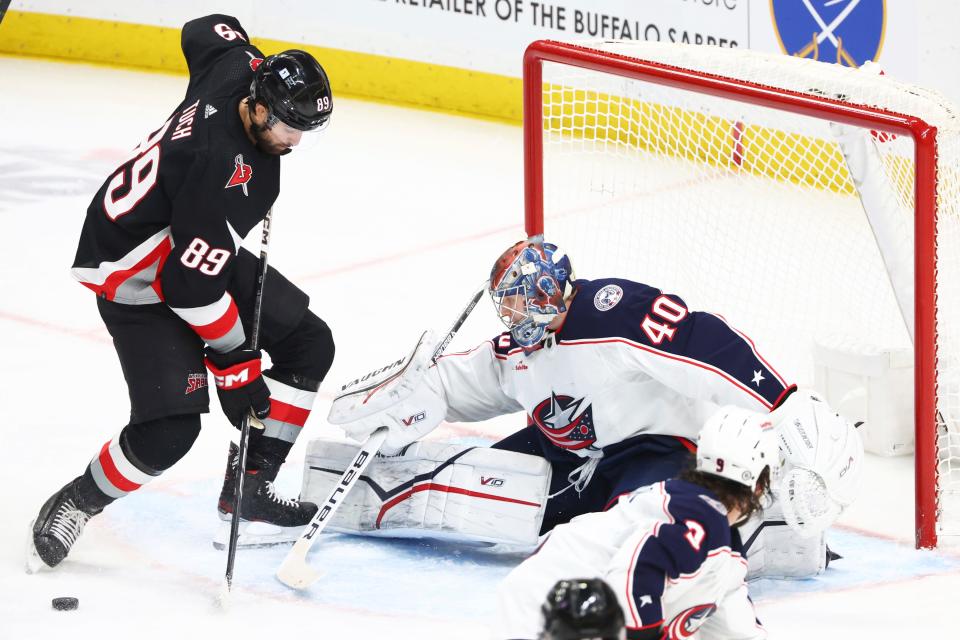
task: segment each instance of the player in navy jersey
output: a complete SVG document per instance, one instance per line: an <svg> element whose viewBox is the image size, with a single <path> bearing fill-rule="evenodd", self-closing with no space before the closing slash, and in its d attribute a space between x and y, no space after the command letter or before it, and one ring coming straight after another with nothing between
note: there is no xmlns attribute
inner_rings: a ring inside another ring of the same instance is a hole
<svg viewBox="0 0 960 640"><path fill-rule="evenodd" d="M586 514L556 528L536 553L512 571L498 587L497 638L559 640L575 640L598 637L621 638L624 625L627 640L678 640L696 635L704 640L760 640L767 634L756 618L745 581L747 566L735 526L769 502L771 478L780 461L773 425L769 417L734 407L724 407L703 426L695 466L673 479L647 486L628 494L607 512ZM594 590L602 600L615 598L601 609L581 595L578 601L594 605L593 616L556 606L556 586L541 610L543 596L558 579Z"/></svg>
<svg viewBox="0 0 960 640"><path fill-rule="evenodd" d="M309 414L318 387L332 363L334 347L329 327L308 308L309 297L272 268L266 274L259 342L271 356L272 368L261 372L261 351L247 349L257 278L257 258L240 246L241 240L263 219L280 193L280 157L327 124L333 107L328 76L311 54L296 49L265 57L233 16L211 15L184 24L181 43L190 76L185 97L161 126L148 135L104 183L89 205L74 261L73 275L95 294L100 314L114 341L128 387L131 406L130 422L97 452L82 473L45 502L33 524L32 567L55 566L65 558L89 518L170 468L190 449L200 430L200 414L208 412L207 368L213 375L223 412L235 427L251 412L261 428L252 429L240 514L243 520L271 523L279 537L309 522L317 506L278 497L272 483ZM219 510L224 520L231 518L237 447L231 444Z"/></svg>
<svg viewBox="0 0 960 640"><path fill-rule="evenodd" d="M793 388L760 354L749 339L714 314L689 310L681 298L641 283L621 279L575 280L570 259L553 244L522 241L512 246L495 262L490 279L490 294L508 331L470 351L442 356L423 386L441 398L446 413L408 425L392 423L386 451L398 449L436 426L439 421L477 421L522 409L530 425L492 446L546 458L552 466L552 479L541 531L545 532L581 513L604 510L623 494L655 481L673 477L686 463L701 425L720 405L731 404L766 412L781 404ZM347 434L364 437L381 415L346 426ZM408 409L423 399L414 396Z"/></svg>
<svg viewBox="0 0 960 640"><path fill-rule="evenodd" d="M375 513L358 521L361 532L369 521L383 535L384 513L393 514L391 526L398 529L431 529L442 536L464 528L476 540L525 545L530 540L525 528L536 515L541 535L581 514L607 510L622 496L642 486L674 477L687 464L701 427L722 406L731 405L773 417L785 462L783 470L787 482L773 507L751 521L748 534L753 540L751 567L758 575L809 576L824 570L828 556L823 532L854 498L863 449L853 426L829 409L821 396L788 383L748 337L714 313L690 310L682 298L642 283L616 278L577 280L569 257L555 245L540 240L516 242L496 260L490 275L489 293L508 331L466 352L443 355L434 366L408 368L364 397L364 405L348 406L348 394L333 403L339 420L348 435L361 440L382 424L389 427L383 451L394 458L371 466L368 471L383 490L376 500L361 492ZM423 448L405 449L444 420L471 422L520 411L526 414L527 426L491 446L496 451L539 457L526 465L536 469L545 459L550 471L540 491L520 495L530 477L515 471L524 464L515 458L486 456L490 466L475 479L481 486L442 486L434 477L471 477L469 468L460 476L454 468L460 458L434 461L434 472L419 474L405 482L394 479L405 457L423 458ZM476 520L463 527L454 513L446 521L434 515L429 506L461 499L424 496L427 489L475 497ZM530 504L528 518L517 518L510 504ZM434 345L418 347L411 361L421 362ZM403 519L402 501L415 516ZM416 500L426 505L424 515L413 506ZM503 491L490 492L491 477ZM478 521L490 524L477 534Z"/></svg>

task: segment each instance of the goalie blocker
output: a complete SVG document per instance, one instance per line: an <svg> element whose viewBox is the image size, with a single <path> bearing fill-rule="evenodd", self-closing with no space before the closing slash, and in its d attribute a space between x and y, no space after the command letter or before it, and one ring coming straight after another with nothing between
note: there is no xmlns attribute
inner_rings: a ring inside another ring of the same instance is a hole
<svg viewBox="0 0 960 640"><path fill-rule="evenodd" d="M378 456L370 465L353 490L345 498L327 529L347 533L399 537L444 539L453 541L502 545L519 550L536 547L550 482L550 466L543 458L514 452L436 442L416 442L394 456ZM308 501L322 501L330 492L356 453L356 445L348 442L314 438L308 445L301 498Z"/></svg>

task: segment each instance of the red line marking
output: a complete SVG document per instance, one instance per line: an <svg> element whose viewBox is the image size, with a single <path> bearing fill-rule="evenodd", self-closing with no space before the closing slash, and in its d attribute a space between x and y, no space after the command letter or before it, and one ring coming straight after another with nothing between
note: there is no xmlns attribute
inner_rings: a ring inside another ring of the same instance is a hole
<svg viewBox="0 0 960 640"><path fill-rule="evenodd" d="M79 338L99 343L105 343L112 344L112 339L104 327L91 328L87 329L76 329L39 320L3 311L0 311L0 319L25 325L30 327Z"/></svg>
<svg viewBox="0 0 960 640"><path fill-rule="evenodd" d="M452 239L447 239L387 255L381 256L310 274L299 276L295 280L299 282L322 279L328 277L362 269L445 248L466 243L496 235L508 231L516 231L518 236L523 233L523 224L512 224Z"/></svg>

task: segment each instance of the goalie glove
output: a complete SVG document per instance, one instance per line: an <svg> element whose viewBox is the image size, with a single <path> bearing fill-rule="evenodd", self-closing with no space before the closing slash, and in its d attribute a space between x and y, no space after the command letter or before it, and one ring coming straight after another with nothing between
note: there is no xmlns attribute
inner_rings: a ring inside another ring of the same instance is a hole
<svg viewBox="0 0 960 640"><path fill-rule="evenodd" d="M432 360L437 341L433 332L425 332L409 355L342 386L342 392L334 399L328 418L329 423L341 425L348 436L362 442L379 427L387 426L390 431L381 449L384 454L393 454L432 431L444 418L447 408L439 373Z"/></svg>
<svg viewBox="0 0 960 640"><path fill-rule="evenodd" d="M802 537L811 537L819 534L833 523L856 496L864 455L862 441L854 426L830 408L822 397L811 391L797 391L788 398L786 402L772 413L784 465L775 491L789 526Z"/></svg>
<svg viewBox="0 0 960 640"><path fill-rule="evenodd" d="M374 431L381 426L387 426L389 430L388 434L380 450L384 455L395 455L408 445L418 440L433 430L443 421L447 407L443 396L442 385L437 367L433 366L424 373L417 386L401 401L372 415L341 425L348 436L362 442Z"/></svg>

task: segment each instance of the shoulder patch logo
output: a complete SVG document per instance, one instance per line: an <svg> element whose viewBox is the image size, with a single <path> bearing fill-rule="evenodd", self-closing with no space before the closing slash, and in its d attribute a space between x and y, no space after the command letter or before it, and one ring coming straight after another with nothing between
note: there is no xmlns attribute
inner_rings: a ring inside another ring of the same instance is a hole
<svg viewBox="0 0 960 640"><path fill-rule="evenodd" d="M263 58L255 57L252 52L248 51L247 50L247 54L249 58L249 65L252 71L256 71L260 65L263 61Z"/></svg>
<svg viewBox="0 0 960 640"><path fill-rule="evenodd" d="M247 183L251 180L253 172L251 166L244 163L242 154L238 154L234 160L235 165L234 170L225 188L229 188L239 186L241 187L245 196L248 196L248 190Z"/></svg>
<svg viewBox="0 0 960 640"><path fill-rule="evenodd" d="M594 305L600 311L607 311L611 309L619 303L623 296L623 291L621 287L617 285L606 285L597 292L594 298Z"/></svg>
<svg viewBox="0 0 960 640"><path fill-rule="evenodd" d="M215 115L218 111L211 104L206 104L204 111L204 119L206 119L213 115Z"/></svg>

